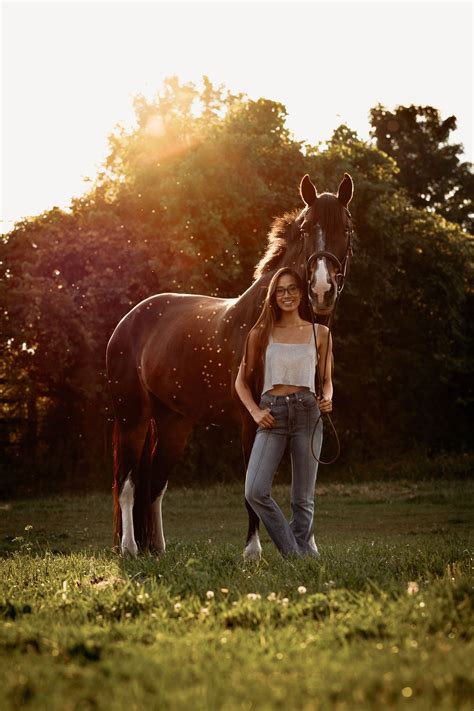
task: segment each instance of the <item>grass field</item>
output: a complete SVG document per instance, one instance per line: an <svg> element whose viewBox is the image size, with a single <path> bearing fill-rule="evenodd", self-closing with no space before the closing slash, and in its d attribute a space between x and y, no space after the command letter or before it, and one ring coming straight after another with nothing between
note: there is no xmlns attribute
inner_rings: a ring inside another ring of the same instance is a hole
<svg viewBox="0 0 474 711"><path fill-rule="evenodd" d="M123 561L111 547L111 497L102 494L0 502L0 560L1 660L0 709L211 709L438 709L471 711L474 706L472 615L472 523L474 485L466 480L318 486L316 531L321 560L282 560L263 533L264 557L260 564L244 564L241 556L247 522L240 486L172 490L165 496L164 513L168 550L163 558L144 557ZM276 487L275 496L288 512L288 489Z"/></svg>

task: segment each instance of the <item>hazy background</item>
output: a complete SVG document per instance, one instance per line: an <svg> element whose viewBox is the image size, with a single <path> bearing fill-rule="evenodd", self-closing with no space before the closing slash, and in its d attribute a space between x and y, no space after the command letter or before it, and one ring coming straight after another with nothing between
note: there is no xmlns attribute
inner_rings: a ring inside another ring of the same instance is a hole
<svg viewBox="0 0 474 711"><path fill-rule="evenodd" d="M467 2L376 2L67 2L2 2L2 231L9 231L14 220L39 213L55 205L63 207L87 188L83 177L94 177L107 152L107 137L118 121L127 127L133 124L132 96L140 92L151 98L167 76L175 74L183 81L198 81L205 73L214 84L224 83L232 92L243 92L255 99L265 97L285 104L288 112L287 124L297 139L315 144L328 139L339 123L346 123L364 139L369 133L368 110L379 102L388 107L412 104L436 106L444 116L455 114L459 124L453 139L464 144L467 160L472 154L472 5Z"/></svg>

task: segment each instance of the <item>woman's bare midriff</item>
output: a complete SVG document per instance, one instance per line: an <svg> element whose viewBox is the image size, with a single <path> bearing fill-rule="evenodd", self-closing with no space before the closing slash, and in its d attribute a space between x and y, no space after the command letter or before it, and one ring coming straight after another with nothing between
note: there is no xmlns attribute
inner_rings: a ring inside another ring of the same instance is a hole
<svg viewBox="0 0 474 711"><path fill-rule="evenodd" d="M281 384L276 384L272 389L267 391L267 394L270 394L278 396L284 395L288 395L292 394L296 392L309 391L309 388L305 387L287 385Z"/></svg>

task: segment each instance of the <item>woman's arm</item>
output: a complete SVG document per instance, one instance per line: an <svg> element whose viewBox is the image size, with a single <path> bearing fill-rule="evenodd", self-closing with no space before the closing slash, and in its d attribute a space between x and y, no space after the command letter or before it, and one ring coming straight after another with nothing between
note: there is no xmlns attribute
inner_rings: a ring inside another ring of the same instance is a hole
<svg viewBox="0 0 474 711"><path fill-rule="evenodd" d="M330 412L332 408L333 387L332 380L333 356L332 349L332 337L328 328L320 324L318 327L318 350L319 370L322 386L322 397L319 402L321 412Z"/></svg>
<svg viewBox="0 0 474 711"><path fill-rule="evenodd" d="M236 391L240 399L249 412L252 417L257 424L264 427L274 427L275 421L270 410L267 408L263 410L256 404L249 386L247 378L253 373L256 366L256 337L255 333L251 332L248 339L247 346L247 352L240 365L235 384Z"/></svg>

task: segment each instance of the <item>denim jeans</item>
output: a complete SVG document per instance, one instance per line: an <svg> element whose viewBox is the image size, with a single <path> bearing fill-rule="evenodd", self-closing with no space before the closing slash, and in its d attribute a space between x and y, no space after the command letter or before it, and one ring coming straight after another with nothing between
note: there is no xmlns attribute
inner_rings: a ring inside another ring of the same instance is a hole
<svg viewBox="0 0 474 711"><path fill-rule="evenodd" d="M248 466L245 485L245 498L263 522L271 538L282 554L299 556L306 555L319 556L313 534L314 496L318 464L311 451L311 440L313 436L313 448L315 455L319 457L322 444L323 425L320 419L314 432L320 412L314 395L308 391L302 391L286 396L277 396L265 393L261 398L260 409L270 408L276 422L273 428L258 427ZM292 473L291 502L292 517L289 523L271 495L272 482L286 448L288 440L290 440Z"/></svg>

